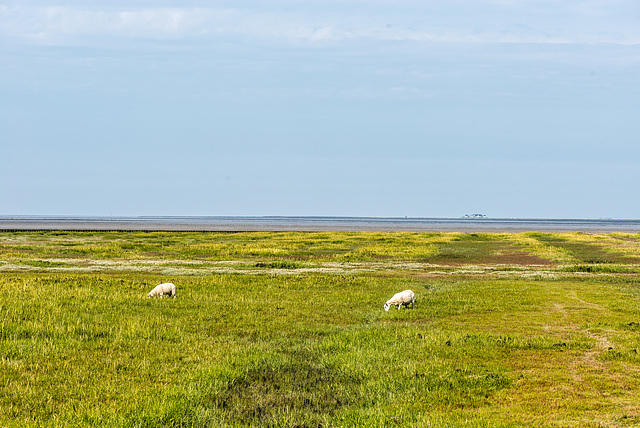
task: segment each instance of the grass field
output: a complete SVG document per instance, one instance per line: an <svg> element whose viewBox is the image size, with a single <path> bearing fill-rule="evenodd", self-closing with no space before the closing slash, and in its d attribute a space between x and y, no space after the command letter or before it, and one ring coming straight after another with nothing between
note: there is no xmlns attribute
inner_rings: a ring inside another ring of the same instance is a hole
<svg viewBox="0 0 640 428"><path fill-rule="evenodd" d="M525 233L503 234L419 233L230 233L0 232L0 426L97 426L137 427L246 426L299 427L348 426L379 427L612 427L640 426L640 234ZM396 292L410 287L416 294L416 309L382 311L383 303ZM148 299L145 294L158 283L169 281L178 285L177 299Z"/></svg>

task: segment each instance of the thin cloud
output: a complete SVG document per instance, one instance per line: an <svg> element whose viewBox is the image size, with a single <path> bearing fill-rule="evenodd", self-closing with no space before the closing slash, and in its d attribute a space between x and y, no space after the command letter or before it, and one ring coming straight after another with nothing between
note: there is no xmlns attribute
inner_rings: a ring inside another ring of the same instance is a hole
<svg viewBox="0 0 640 428"><path fill-rule="evenodd" d="M63 7L6 8L0 9L0 19L4 34L36 43L81 43L82 37L114 37L172 39L197 36L216 28L222 23L233 19L233 12L226 10L198 9L166 8L136 10L108 11L84 10L75 8Z"/></svg>
<svg viewBox="0 0 640 428"><path fill-rule="evenodd" d="M172 7L128 9L84 9L77 7L44 7L0 6L0 35L36 44L91 44L93 38L111 38L173 40L207 40L238 37L258 41L290 43L327 43L358 39L390 41L465 43L605 43L628 45L640 44L640 15L636 17L616 16L615 8L606 9L600 2L574 2L556 13L541 9L539 3L529 2L519 6L514 2L493 0L485 4L489 9L472 6L470 10L447 8L424 10L415 4L416 13L387 5L379 5L371 10L342 10L336 5L325 11L297 8L295 13L283 8L248 8Z"/></svg>

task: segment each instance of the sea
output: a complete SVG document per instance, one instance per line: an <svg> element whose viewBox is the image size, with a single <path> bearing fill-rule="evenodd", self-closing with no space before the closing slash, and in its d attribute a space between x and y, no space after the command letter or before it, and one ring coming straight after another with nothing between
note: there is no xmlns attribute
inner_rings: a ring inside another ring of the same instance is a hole
<svg viewBox="0 0 640 428"><path fill-rule="evenodd" d="M288 231L320 232L327 231L354 232L530 232L640 233L640 220L634 219L544 219L471 217L455 218L381 217L244 216L130 216L0 216L0 231L41 231L54 230L77 231L197 231L220 232L265 231L281 232Z"/></svg>

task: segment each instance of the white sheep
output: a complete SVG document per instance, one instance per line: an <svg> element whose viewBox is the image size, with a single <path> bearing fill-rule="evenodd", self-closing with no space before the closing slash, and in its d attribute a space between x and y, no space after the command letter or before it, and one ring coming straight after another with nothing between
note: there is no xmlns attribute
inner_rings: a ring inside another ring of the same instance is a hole
<svg viewBox="0 0 640 428"><path fill-rule="evenodd" d="M385 311L388 311L391 306L398 306L398 310L404 305L412 304L412 309L414 308L415 296L414 292L411 290L404 290L404 291L397 293L390 299L385 303L384 308Z"/></svg>
<svg viewBox="0 0 640 428"><path fill-rule="evenodd" d="M152 297L157 296L161 297L165 295L169 295L171 297L176 297L176 286L172 283L163 283L158 285L152 290L148 293L148 297Z"/></svg>

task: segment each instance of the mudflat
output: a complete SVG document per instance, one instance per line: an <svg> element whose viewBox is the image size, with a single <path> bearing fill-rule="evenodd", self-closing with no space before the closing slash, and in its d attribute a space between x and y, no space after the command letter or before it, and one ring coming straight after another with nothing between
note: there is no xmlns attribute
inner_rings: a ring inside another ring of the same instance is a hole
<svg viewBox="0 0 640 428"><path fill-rule="evenodd" d="M380 217L338 217L224 216L108 217L48 216L0 216L0 230L15 231L54 230L87 231L214 231L241 232L246 231L283 232L288 231L321 232L488 232L579 232L608 233L613 232L636 233L640 232L640 220L628 219L554 219L432 218Z"/></svg>

